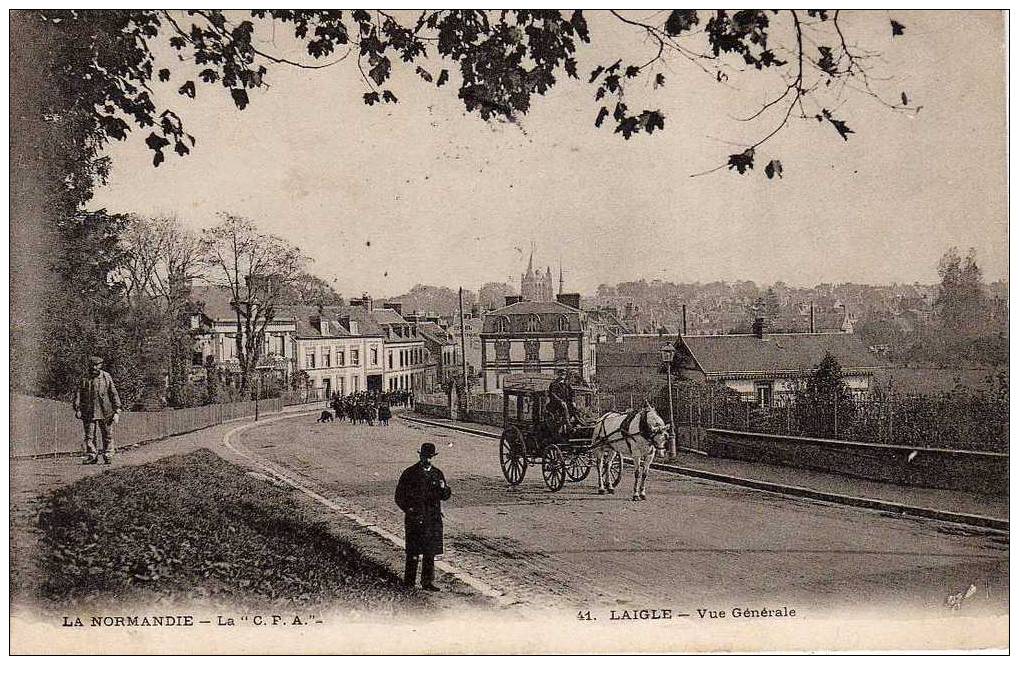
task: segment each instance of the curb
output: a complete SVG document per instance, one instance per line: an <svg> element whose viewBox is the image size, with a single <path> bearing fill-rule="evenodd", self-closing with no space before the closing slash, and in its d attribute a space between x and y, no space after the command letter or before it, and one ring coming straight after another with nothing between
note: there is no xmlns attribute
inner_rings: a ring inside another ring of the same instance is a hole
<svg viewBox="0 0 1019 675"><path fill-rule="evenodd" d="M802 487L758 480L653 462L650 468L665 472L769 492L842 505L868 509L898 515L905 515L983 528L1005 533L1009 533L1009 521L976 514L960 513L927 508L875 499L817 491ZM401 414L400 419L452 430L477 436L497 439L502 436L497 433L463 427L450 423ZM623 459L629 463L628 457Z"/></svg>
<svg viewBox="0 0 1019 675"><path fill-rule="evenodd" d="M282 418L269 418L258 421L251 421L227 431L222 438L223 446L231 452L259 466L279 480L366 530L380 537L399 550L404 550L407 546L403 539L357 513L338 497L329 499L285 473L274 463L244 451L235 446L232 440L234 436L256 427L276 421ZM435 568L451 575L483 596L502 606L515 604L517 599L497 589L486 582L445 560L435 560ZM316 414L318 410L309 410L285 416L290 418ZM401 570L395 570L399 576Z"/></svg>

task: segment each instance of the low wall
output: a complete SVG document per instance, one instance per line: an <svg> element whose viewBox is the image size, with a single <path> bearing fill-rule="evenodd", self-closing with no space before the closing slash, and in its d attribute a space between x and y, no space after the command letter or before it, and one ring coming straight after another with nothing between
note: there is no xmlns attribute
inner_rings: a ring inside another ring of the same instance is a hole
<svg viewBox="0 0 1019 675"><path fill-rule="evenodd" d="M501 428L504 422L502 411L480 410L468 410L465 415L462 415L459 419L480 424L485 424ZM415 400L414 407L414 411L423 414L444 419L452 419L449 407L445 405L441 405L433 403L426 403Z"/></svg>
<svg viewBox="0 0 1019 675"><path fill-rule="evenodd" d="M705 429L702 449L710 456L807 468L898 484L999 495L1008 495L1009 456L998 453L888 445L810 438L782 436L718 429Z"/></svg>
<svg viewBox="0 0 1019 675"><path fill-rule="evenodd" d="M84 433L82 422L75 417L71 404L61 401L15 394L11 396L10 457L78 452ZM121 447L200 429L235 419L254 415L255 404L252 400L188 408L141 412L123 412L113 431L114 447ZM259 401L259 410L262 414L282 411L282 399L276 398Z"/></svg>

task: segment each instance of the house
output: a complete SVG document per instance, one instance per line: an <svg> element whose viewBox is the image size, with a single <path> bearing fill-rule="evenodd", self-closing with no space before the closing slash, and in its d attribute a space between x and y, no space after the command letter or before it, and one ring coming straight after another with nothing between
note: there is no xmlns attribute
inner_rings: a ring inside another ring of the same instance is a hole
<svg viewBox="0 0 1019 675"><path fill-rule="evenodd" d="M243 332L243 324L239 321L233 301L234 295L229 287L212 285L208 286L194 286L191 290L191 299L197 308L190 318L192 331L196 336L192 357L193 367L198 368L209 362L219 365L228 374L240 372L236 337ZM296 363L292 336L297 329L294 316L285 311L276 310L274 317L267 324L258 362L261 367L270 371L287 382L294 371Z"/></svg>
<svg viewBox="0 0 1019 675"><path fill-rule="evenodd" d="M370 367L377 368L370 374L372 385L386 391L399 390L427 391L435 386L434 377L434 364L416 325L406 320L400 313L402 308L399 303L385 303L382 308L376 308L371 297L365 295L361 298L351 300L349 307L345 308L345 317L365 326L379 327L383 338L382 352L368 354ZM378 365L373 364L377 357Z"/></svg>
<svg viewBox="0 0 1019 675"><path fill-rule="evenodd" d="M856 335L845 333L798 333L764 334L762 323L757 321L754 334L691 336L680 336L676 342L676 352L673 363L673 372L682 379L719 383L762 405L769 405L775 400L793 395L800 383L810 376L827 353L831 353L841 366L845 383L856 397L865 397L873 385L874 377L885 365Z"/></svg>
<svg viewBox="0 0 1019 675"><path fill-rule="evenodd" d="M464 352L460 358L461 363L466 365L469 376L476 377L482 372L482 356L481 335L484 321L482 316L478 314L475 308L469 313L465 313L463 320L463 333L461 337L461 330L459 313L455 315L450 322L450 328L457 353Z"/></svg>
<svg viewBox="0 0 1019 675"><path fill-rule="evenodd" d="M416 322L418 333L423 339L425 347L429 352L431 356L433 382L437 384L445 382L448 377L457 375L462 373L462 360L458 358L459 350L455 344L450 333L436 323L425 321Z"/></svg>
<svg viewBox="0 0 1019 675"><path fill-rule="evenodd" d="M381 355L383 348L383 331L376 326L362 324L341 313L346 308L295 306L285 308L288 314L295 316L297 328L293 335L295 357L298 369L306 373L309 388L323 390L326 397L336 393L343 395L364 390L379 390L382 385Z"/></svg>
<svg viewBox="0 0 1019 675"><path fill-rule="evenodd" d="M579 294L557 294L557 301L528 301L519 296L507 296L505 306L485 315L481 334L483 387L486 392L500 392L505 377L512 373L536 373L553 374L559 369L566 369L588 383L594 378L596 363L595 342L581 308Z"/></svg>

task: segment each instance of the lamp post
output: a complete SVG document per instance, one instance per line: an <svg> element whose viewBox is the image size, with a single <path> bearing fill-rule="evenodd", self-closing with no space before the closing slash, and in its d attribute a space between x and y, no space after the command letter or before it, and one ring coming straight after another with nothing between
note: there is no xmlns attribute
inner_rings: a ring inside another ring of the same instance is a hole
<svg viewBox="0 0 1019 675"><path fill-rule="evenodd" d="M677 453L675 440L676 430L674 420L674 411L672 385L672 365L675 352L675 348L672 344L666 343L661 348L660 352L663 364L665 365L667 374L670 430L669 441L669 447L670 457L676 457Z"/></svg>

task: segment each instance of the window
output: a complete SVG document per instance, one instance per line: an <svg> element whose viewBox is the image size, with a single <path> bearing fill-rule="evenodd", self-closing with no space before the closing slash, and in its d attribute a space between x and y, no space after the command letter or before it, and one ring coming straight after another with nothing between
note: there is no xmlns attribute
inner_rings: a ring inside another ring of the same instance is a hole
<svg viewBox="0 0 1019 675"><path fill-rule="evenodd" d="M391 350L388 354L388 366L391 370L394 366L393 365L393 353Z"/></svg>
<svg viewBox="0 0 1019 675"><path fill-rule="evenodd" d="M557 340L553 343L554 351L554 357L555 361L568 361L568 352L569 342L566 340Z"/></svg>
<svg viewBox="0 0 1019 675"><path fill-rule="evenodd" d="M339 368L345 366L345 350L341 348L337 348L336 353L336 364Z"/></svg>
<svg viewBox="0 0 1019 675"><path fill-rule="evenodd" d="M352 391L357 393L360 389L359 384L359 376L355 375L352 379ZM356 351L352 349L352 354L356 353Z"/></svg>
<svg viewBox="0 0 1019 675"><path fill-rule="evenodd" d="M759 382L755 384L757 406L767 407L772 404L773 395L772 382Z"/></svg>
<svg viewBox="0 0 1019 675"><path fill-rule="evenodd" d="M530 315L527 320L527 332L539 332L541 329L541 318L537 315Z"/></svg>
<svg viewBox="0 0 1019 675"><path fill-rule="evenodd" d="M405 367L406 363L406 356L405 352L402 350L400 351L399 360L399 364L401 368Z"/></svg>
<svg viewBox="0 0 1019 675"><path fill-rule="evenodd" d="M570 324L569 317L564 315L559 317L558 322L558 331L570 331Z"/></svg>
<svg viewBox="0 0 1019 675"><path fill-rule="evenodd" d="M315 353L313 348L308 348L305 353L305 369L312 369L316 368Z"/></svg>
<svg viewBox="0 0 1019 675"><path fill-rule="evenodd" d="M499 341L495 343L495 349L496 361L509 361L510 357L510 345L509 341Z"/></svg>
<svg viewBox="0 0 1019 675"><path fill-rule="evenodd" d="M376 366L378 365L378 347L371 347L371 365Z"/></svg>
<svg viewBox="0 0 1019 675"><path fill-rule="evenodd" d="M503 332L501 333L509 332L509 322L507 317L498 317L495 323L495 332Z"/></svg>
<svg viewBox="0 0 1019 675"><path fill-rule="evenodd" d="M331 367L331 347L326 346L321 348L321 361L322 367L327 368Z"/></svg>
<svg viewBox="0 0 1019 675"><path fill-rule="evenodd" d="M359 349L351 349L350 355L351 359L351 366L359 366ZM355 376L355 383L357 380Z"/></svg>

